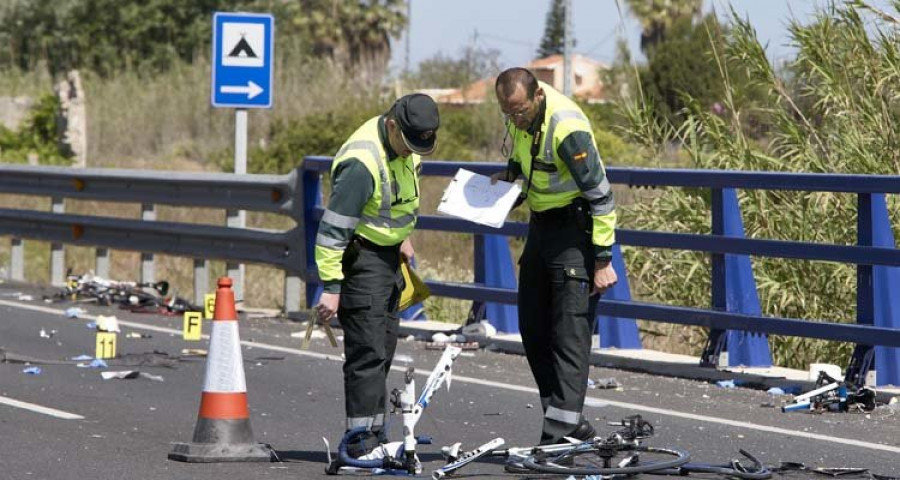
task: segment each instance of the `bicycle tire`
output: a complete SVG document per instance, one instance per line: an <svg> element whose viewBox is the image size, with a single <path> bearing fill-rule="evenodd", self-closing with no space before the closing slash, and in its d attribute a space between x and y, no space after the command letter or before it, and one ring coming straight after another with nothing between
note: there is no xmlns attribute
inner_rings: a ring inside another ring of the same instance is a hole
<svg viewBox="0 0 900 480"><path fill-rule="evenodd" d="M653 473L677 475L682 476L694 473L711 473L744 480L765 480L769 479L773 476L772 472L767 469L752 472L748 471L742 471L726 466L695 464L687 463L679 467L670 471L658 472Z"/></svg>
<svg viewBox="0 0 900 480"><path fill-rule="evenodd" d="M531 470L542 473L547 473L573 475L628 475L653 472L659 470L674 469L690 462L690 454L681 450L643 446L636 446L622 452L633 452L656 453L674 457L673 459L632 466L603 468L604 467L589 467L579 466L569 467L556 464L541 463L532 455L527 456L523 462L523 466ZM569 455L573 456L594 453L597 449L589 448L581 450L574 449L570 454L563 454L562 456Z"/></svg>
<svg viewBox="0 0 900 480"><path fill-rule="evenodd" d="M761 463L757 458L742 448L738 451L753 464L750 468L742 465L737 461L733 461L729 464L725 465L703 464L687 463L675 469L653 472L657 474L683 476L692 473L712 473L742 480L766 480L772 477L772 471Z"/></svg>

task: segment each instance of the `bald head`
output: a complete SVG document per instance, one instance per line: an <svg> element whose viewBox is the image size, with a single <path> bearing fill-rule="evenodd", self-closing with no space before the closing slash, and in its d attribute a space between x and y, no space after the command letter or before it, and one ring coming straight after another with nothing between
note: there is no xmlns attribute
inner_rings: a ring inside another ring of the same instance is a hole
<svg viewBox="0 0 900 480"><path fill-rule="evenodd" d="M525 91L529 100L534 98L534 95L538 87L538 83L536 78L529 70L519 67L515 67L503 71L497 78L495 84L495 88L498 98L506 99L513 95L519 87L522 87Z"/></svg>
<svg viewBox="0 0 900 480"><path fill-rule="evenodd" d="M517 128L523 130L531 128L535 122L540 111L540 106L544 100L544 91L539 85L536 78L529 70L522 68L511 68L501 73L497 78L495 85L495 90L499 106L507 121L513 124Z"/></svg>

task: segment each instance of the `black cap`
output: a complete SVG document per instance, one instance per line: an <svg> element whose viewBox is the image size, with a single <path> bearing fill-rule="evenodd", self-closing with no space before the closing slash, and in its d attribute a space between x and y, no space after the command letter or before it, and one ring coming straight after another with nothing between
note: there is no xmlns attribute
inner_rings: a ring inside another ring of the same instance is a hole
<svg viewBox="0 0 900 480"><path fill-rule="evenodd" d="M401 135L406 146L415 153L421 155L428 155L434 151L436 144L436 132L439 128L440 122L437 105L430 96L423 94L411 94L402 97L395 102L392 108L393 113L401 131Z"/></svg>

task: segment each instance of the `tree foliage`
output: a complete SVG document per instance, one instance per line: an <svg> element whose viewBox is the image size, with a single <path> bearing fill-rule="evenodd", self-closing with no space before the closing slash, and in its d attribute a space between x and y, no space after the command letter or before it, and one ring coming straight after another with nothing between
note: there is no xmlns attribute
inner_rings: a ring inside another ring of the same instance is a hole
<svg viewBox="0 0 900 480"><path fill-rule="evenodd" d="M415 88L461 88L475 81L497 75L500 71L500 51L493 49L484 49L473 46L466 46L459 57L452 57L440 53L419 63L417 71L406 80Z"/></svg>
<svg viewBox="0 0 900 480"><path fill-rule="evenodd" d="M647 65L641 71L641 80L644 86L644 92L657 107L657 113L661 118L671 123L678 123L678 117L686 105L686 98L690 98L699 103L701 108L709 108L721 101L724 90L714 55L716 47L720 52L724 45L724 38L722 30L714 14L710 14L703 21L696 24L690 18L686 17L672 24L664 40L655 45L647 51Z"/></svg>
<svg viewBox="0 0 900 480"><path fill-rule="evenodd" d="M40 163L54 165L66 165L70 162L71 154L62 150L59 144L59 129L57 112L60 106L58 97L53 94L47 94L40 97L31 108L22 125L15 132L0 125L0 162L11 163L26 163L30 154L36 155Z"/></svg>
<svg viewBox="0 0 900 480"><path fill-rule="evenodd" d="M662 143L681 142L695 168L833 173L896 174L900 171L900 62L900 21L897 14L877 11L877 15L866 15L874 9L861 1L820 9L810 24L791 23L788 30L798 52L786 71L780 72L771 64L750 23L733 12L724 48L716 55L724 108L721 113L712 112L695 99L687 98L688 115ZM754 272L764 315L821 320L836 322L854 322L856 311L856 270L853 264L761 258L754 260ZM745 232L748 237L844 245L856 242L856 195L825 192L799 192L748 190L739 193ZM705 255L693 252L646 250L628 252L629 271L636 274L643 295L663 302L694 306L709 306L709 261ZM676 189L637 205L624 216L635 228L698 233L709 233L709 193ZM846 363L853 345L791 337L774 336L770 339L776 364L804 368L809 362L826 360L832 363ZM753 114L769 125L766 142L748 136L745 119ZM749 88L763 92L755 102L741 103L742 90ZM635 137L644 135L646 122L634 122L631 129ZM889 202L890 214L897 219L900 207L895 200ZM646 111L650 105L637 103L631 106L632 111ZM735 82L730 72L739 72L747 82ZM653 116L651 114L629 116L634 120Z"/></svg>
<svg viewBox="0 0 900 480"><path fill-rule="evenodd" d="M57 0L52 2L40 0L9 0L0 10L0 63L27 71L44 64L53 74L73 68L89 69L102 75L128 68L151 72L167 69L178 61L191 61L199 55L208 55L210 48L212 13L216 11L265 11L275 14L278 43L300 43L305 52L326 57L350 68L364 67L382 73L390 56L390 38L399 36L406 23L402 0L302 0L287 2L275 0Z"/></svg>
<svg viewBox="0 0 900 480"><path fill-rule="evenodd" d="M667 31L676 23L685 19L693 19L700 13L703 0L626 0L630 13L642 24L641 40L640 44L642 51L647 51L664 39Z"/></svg>
<svg viewBox="0 0 900 480"><path fill-rule="evenodd" d="M537 53L538 58L542 58L557 54L562 54L565 46L565 5L563 0L551 0L551 4L546 17L544 34L540 43Z"/></svg>
<svg viewBox="0 0 900 480"><path fill-rule="evenodd" d="M292 34L298 36L305 45L305 52L321 58L328 58L349 69L358 76L366 76L376 81L385 73L391 54L391 38L398 39L407 24L405 0L304 0L285 2L278 0L255 0L255 4L274 6L284 19L282 23Z"/></svg>
<svg viewBox="0 0 900 480"><path fill-rule="evenodd" d="M3 54L7 63L24 70L30 70L43 64L54 74L72 68L87 68L103 75L125 68L151 69L155 70L167 68L179 60L189 61L208 49L211 27L211 12L218 10L232 10L240 4L235 0L201 0L186 2L175 0L149 0L140 2L115 0L67 0L56 2L16 0L4 10L0 19L0 31L4 32L2 41L8 45Z"/></svg>

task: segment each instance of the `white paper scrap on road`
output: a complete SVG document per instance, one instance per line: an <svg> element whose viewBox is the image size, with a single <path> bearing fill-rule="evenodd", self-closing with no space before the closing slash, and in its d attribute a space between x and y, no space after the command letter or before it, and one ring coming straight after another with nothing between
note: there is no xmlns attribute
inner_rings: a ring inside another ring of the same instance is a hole
<svg viewBox="0 0 900 480"><path fill-rule="evenodd" d="M454 177L445 191L438 209L439 213L468 220L472 222L497 228L502 227L521 190L517 184L508 182L500 181L492 185L489 177L461 168Z"/></svg>

